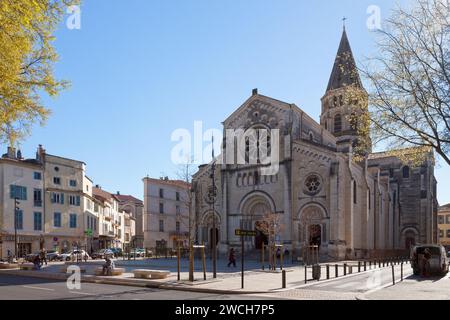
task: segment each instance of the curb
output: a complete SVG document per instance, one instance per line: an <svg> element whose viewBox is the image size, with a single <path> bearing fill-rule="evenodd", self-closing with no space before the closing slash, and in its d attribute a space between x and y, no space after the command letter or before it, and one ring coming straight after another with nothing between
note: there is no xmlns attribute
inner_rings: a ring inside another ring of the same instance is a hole
<svg viewBox="0 0 450 320"><path fill-rule="evenodd" d="M159 282L149 282L152 280L147 280L143 281L138 279L137 280L114 278L109 278L111 279L90 275L81 275L81 282L111 285L118 285L145 288L152 288L166 290L171 290L202 293L221 294L232 294L236 295L255 294L264 294L273 292L271 291L252 291L228 290L201 288L197 288L190 286L185 286L177 284L162 284ZM19 276L44 279L66 281L70 275L68 274L44 273L35 271L15 270L0 270L0 274L3 274L15 276Z"/></svg>

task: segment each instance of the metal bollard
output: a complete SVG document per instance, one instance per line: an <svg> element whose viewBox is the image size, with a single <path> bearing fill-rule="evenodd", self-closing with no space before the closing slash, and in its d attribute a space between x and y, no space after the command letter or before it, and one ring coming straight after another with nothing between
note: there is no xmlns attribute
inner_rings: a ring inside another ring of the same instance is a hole
<svg viewBox="0 0 450 320"><path fill-rule="evenodd" d="M361 263L362 262L358 261L358 273L362 272L361 271Z"/></svg>
<svg viewBox="0 0 450 320"><path fill-rule="evenodd" d="M364 261L364 271L367 271L367 261Z"/></svg>
<svg viewBox="0 0 450 320"><path fill-rule="evenodd" d="M381 260L378 261L379 268L381 268Z"/></svg>
<svg viewBox="0 0 450 320"><path fill-rule="evenodd" d="M335 277L338 278L339 274L338 266L336 263L335 268Z"/></svg>
<svg viewBox="0 0 450 320"><path fill-rule="evenodd" d="M403 281L403 261L401 264L401 281Z"/></svg>
<svg viewBox="0 0 450 320"><path fill-rule="evenodd" d="M282 273L282 287L283 289L286 288L286 270L283 270Z"/></svg>
<svg viewBox="0 0 450 320"><path fill-rule="evenodd" d="M392 275L393 285L395 285L395 277L394 266L393 265L391 266L392 270Z"/></svg>
<svg viewBox="0 0 450 320"><path fill-rule="evenodd" d="M348 275L347 274L347 264L344 264L344 276Z"/></svg>
<svg viewBox="0 0 450 320"><path fill-rule="evenodd" d="M305 265L305 284L307 284L307 265Z"/></svg>
<svg viewBox="0 0 450 320"><path fill-rule="evenodd" d="M326 265L326 277L328 281L330 278L330 266L328 265Z"/></svg>

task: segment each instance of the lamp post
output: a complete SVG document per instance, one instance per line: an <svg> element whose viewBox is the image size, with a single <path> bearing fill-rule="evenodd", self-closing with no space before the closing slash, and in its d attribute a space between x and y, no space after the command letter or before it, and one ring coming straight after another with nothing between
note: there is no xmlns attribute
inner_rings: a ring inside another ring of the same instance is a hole
<svg viewBox="0 0 450 320"><path fill-rule="evenodd" d="M20 203L18 200L19 200L16 196L14 199L15 204L14 209L14 226L15 234L14 238L15 246L15 255L16 259L18 258L17 253L18 255L18 251L17 234L17 222L18 224L17 217L18 213L20 209L19 207Z"/></svg>
<svg viewBox="0 0 450 320"><path fill-rule="evenodd" d="M215 168L216 166L214 148L214 136L212 136L212 160L213 158L212 167L212 171L211 175L212 183L212 218L213 216L212 225L212 248L213 270L213 279L217 278L217 253L216 251L217 247L216 230L215 207L216 186L215 183Z"/></svg>

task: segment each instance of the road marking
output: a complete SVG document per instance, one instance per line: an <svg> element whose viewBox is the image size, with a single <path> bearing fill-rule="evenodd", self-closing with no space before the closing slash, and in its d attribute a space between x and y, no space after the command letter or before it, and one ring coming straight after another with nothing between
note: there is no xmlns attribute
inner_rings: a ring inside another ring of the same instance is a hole
<svg viewBox="0 0 450 320"><path fill-rule="evenodd" d="M87 293L83 292L71 291L69 291L70 293L75 294L90 296L94 296L94 294Z"/></svg>
<svg viewBox="0 0 450 320"><path fill-rule="evenodd" d="M56 291L53 289L40 287L28 286L22 286L22 287L30 289L40 290L49 291Z"/></svg>

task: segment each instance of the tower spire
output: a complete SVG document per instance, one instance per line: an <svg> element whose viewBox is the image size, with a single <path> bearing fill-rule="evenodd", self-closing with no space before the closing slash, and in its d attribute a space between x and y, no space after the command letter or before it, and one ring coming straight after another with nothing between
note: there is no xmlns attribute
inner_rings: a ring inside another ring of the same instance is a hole
<svg viewBox="0 0 450 320"><path fill-rule="evenodd" d="M338 51L336 56L335 61L326 92L348 86L354 86L358 88L363 89L359 74L356 65L351 48L347 35L345 25L345 21L348 19L344 17L343 19L344 25L342 36Z"/></svg>

